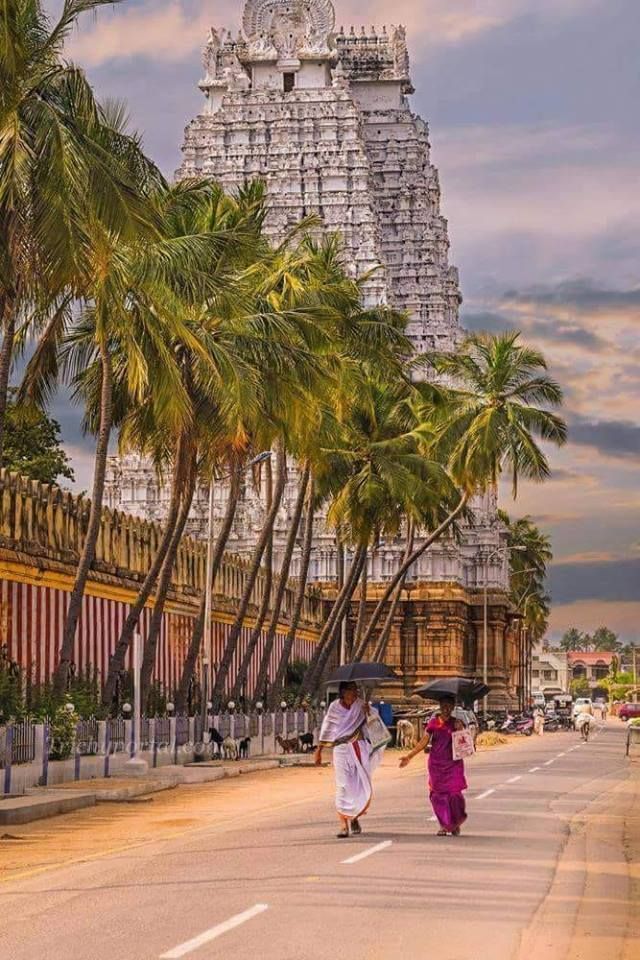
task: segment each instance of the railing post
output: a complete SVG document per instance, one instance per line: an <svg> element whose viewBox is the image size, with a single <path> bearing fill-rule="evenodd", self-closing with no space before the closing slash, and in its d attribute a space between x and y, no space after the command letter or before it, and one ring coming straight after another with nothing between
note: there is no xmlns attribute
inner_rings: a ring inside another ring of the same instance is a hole
<svg viewBox="0 0 640 960"><path fill-rule="evenodd" d="M103 756L106 752L107 721L97 721L97 752L98 756Z"/></svg>
<svg viewBox="0 0 640 960"><path fill-rule="evenodd" d="M169 721L170 727L170 737L169 735L170 750L173 754L174 758L174 761L177 765L177 726L175 717L171 717Z"/></svg>
<svg viewBox="0 0 640 960"><path fill-rule="evenodd" d="M111 736L111 722L107 721L105 724L104 751L104 779L108 778L110 773Z"/></svg>
<svg viewBox="0 0 640 960"><path fill-rule="evenodd" d="M74 779L76 782L80 780L81 762L81 758L79 744L78 728L79 724L76 725L74 744Z"/></svg>
<svg viewBox="0 0 640 960"><path fill-rule="evenodd" d="M4 794L7 795L11 793L12 768L13 737L14 733L13 724L7 724L5 734L5 760L4 783Z"/></svg>
<svg viewBox="0 0 640 960"><path fill-rule="evenodd" d="M41 780L42 786L46 787L48 783L49 755L50 749L50 726L48 722L45 722L42 726L42 771Z"/></svg>

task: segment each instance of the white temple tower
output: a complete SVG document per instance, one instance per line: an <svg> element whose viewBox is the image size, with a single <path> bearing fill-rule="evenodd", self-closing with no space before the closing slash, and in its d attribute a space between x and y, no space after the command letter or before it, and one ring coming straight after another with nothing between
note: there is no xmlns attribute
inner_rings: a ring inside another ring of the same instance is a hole
<svg viewBox="0 0 640 960"><path fill-rule="evenodd" d="M410 312L409 334L417 351L454 349L461 335L457 317L461 300L457 270L449 264L448 224L441 214L439 175L431 162L427 123L413 113L408 99L412 91L405 28L336 30L332 0L246 0L240 33L212 29L203 53L203 111L187 126L179 177L211 175L230 191L255 177L267 181L270 209L266 229L276 239L308 214L319 214L328 230L342 233L349 261L357 275L380 266L366 289L370 303L385 303ZM472 589L484 581L484 558L496 550L505 535L496 520L496 504L491 497L477 506L477 525L468 531L462 546L446 541L426 553L413 572L415 582L449 583ZM111 460L107 489L109 505L161 520L166 510L169 492L159 487L150 468L137 456ZM247 488L228 549L243 554L251 551L264 516L259 496ZM316 544L310 579L326 582L336 577L336 545L332 532L320 530ZM370 581L382 581L393 572L405 548L401 542L381 544L369 562ZM290 478L278 526L275 555L277 561L286 533L296 491L295 477ZM200 490L193 509L191 532L204 533L207 493ZM488 570L492 584L504 585L504 563L495 556ZM224 509L224 491L219 489L218 516Z"/></svg>

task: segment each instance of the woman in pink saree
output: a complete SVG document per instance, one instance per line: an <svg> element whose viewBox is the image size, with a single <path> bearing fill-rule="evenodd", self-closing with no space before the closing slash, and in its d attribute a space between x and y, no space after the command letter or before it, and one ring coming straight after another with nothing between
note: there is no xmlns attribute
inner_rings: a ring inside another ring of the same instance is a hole
<svg viewBox="0 0 640 960"><path fill-rule="evenodd" d="M441 700L440 711L427 722L424 736L414 749L401 760L400 767L407 767L413 758L431 743L431 748L428 761L428 781L430 801L440 826L438 836L460 835L462 825L467 818L465 800L462 792L467 789L463 760L454 760L453 753L452 735L457 730L463 729L464 725L452 716L455 703L453 697Z"/></svg>

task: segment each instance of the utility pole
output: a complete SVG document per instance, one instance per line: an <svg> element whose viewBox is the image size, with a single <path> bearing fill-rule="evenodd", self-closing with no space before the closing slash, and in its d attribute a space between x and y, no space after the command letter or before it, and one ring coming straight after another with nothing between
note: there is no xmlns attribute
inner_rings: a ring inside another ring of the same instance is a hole
<svg viewBox="0 0 640 960"><path fill-rule="evenodd" d="M141 745L141 718L142 714L141 687L142 641L141 633L135 632L133 639L133 669L134 703L131 734L132 739L131 750L131 756L125 765L128 773L135 775L144 775L148 770L148 763L139 756Z"/></svg>

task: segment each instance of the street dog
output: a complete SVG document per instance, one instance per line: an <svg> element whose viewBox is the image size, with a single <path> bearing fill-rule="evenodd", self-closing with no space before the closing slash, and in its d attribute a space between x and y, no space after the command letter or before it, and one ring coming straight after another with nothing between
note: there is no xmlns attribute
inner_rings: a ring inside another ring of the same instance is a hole
<svg viewBox="0 0 640 960"><path fill-rule="evenodd" d="M229 736L223 740L222 747L223 760L238 760L238 747L236 741Z"/></svg>
<svg viewBox="0 0 640 960"><path fill-rule="evenodd" d="M251 738L248 737L241 740L239 744L238 751L238 760L243 759L248 759L250 751Z"/></svg>
<svg viewBox="0 0 640 960"><path fill-rule="evenodd" d="M276 738L276 742L282 749L284 754L292 754L296 752L298 748L298 738L291 739L285 740L282 736L278 735Z"/></svg>

